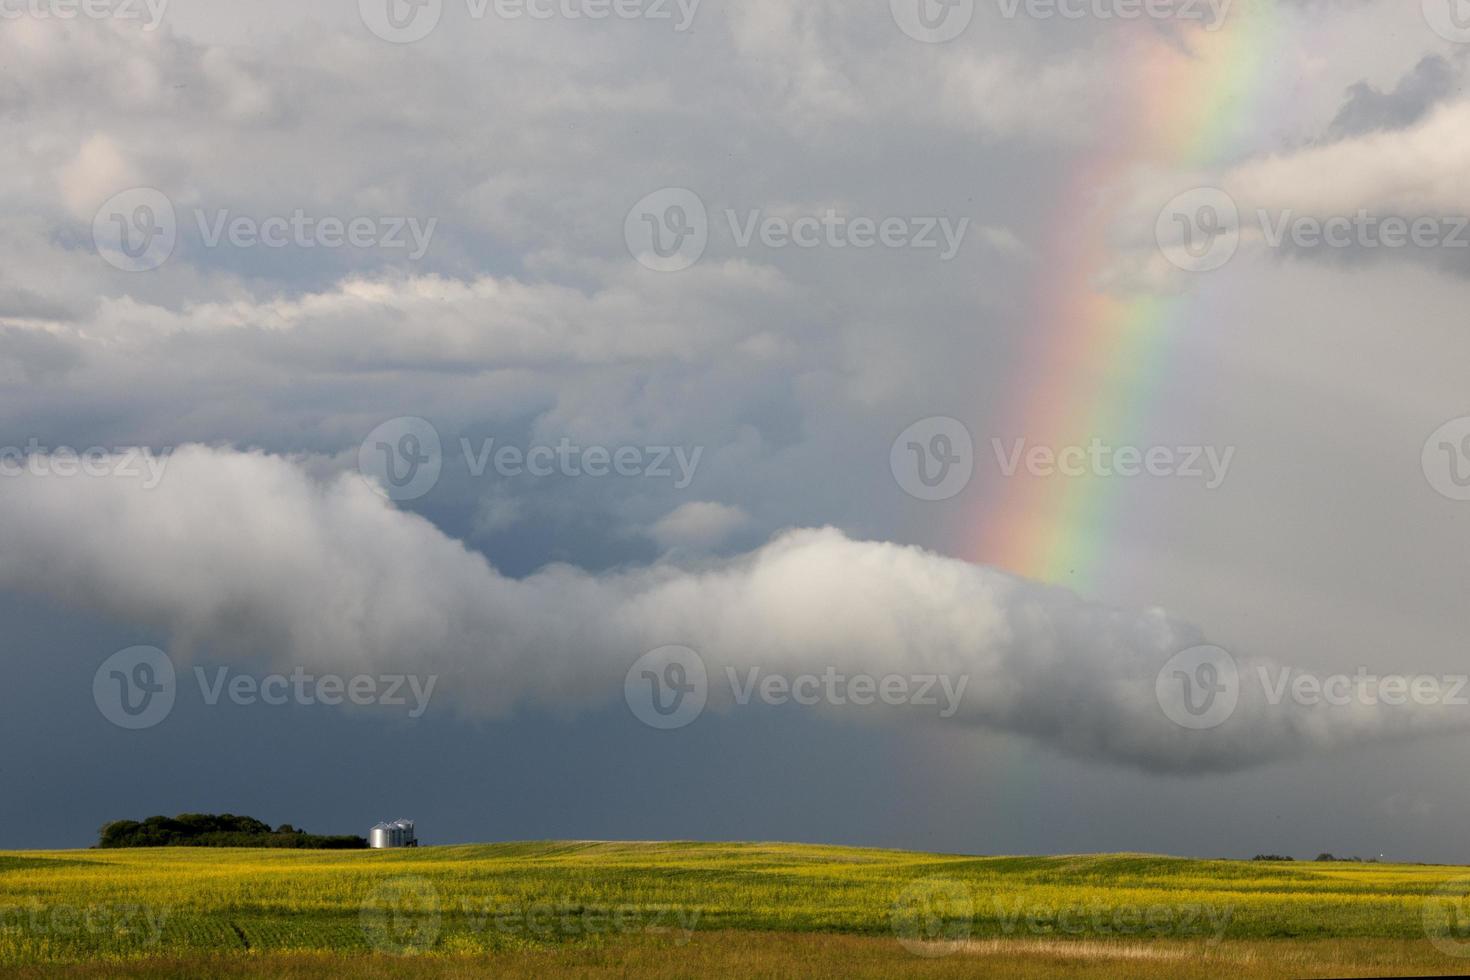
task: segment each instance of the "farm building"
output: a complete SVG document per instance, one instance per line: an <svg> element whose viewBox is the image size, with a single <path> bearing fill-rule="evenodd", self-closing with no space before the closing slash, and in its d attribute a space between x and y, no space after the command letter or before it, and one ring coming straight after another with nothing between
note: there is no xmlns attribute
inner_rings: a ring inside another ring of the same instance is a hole
<svg viewBox="0 0 1470 980"><path fill-rule="evenodd" d="M371 829L369 839L370 847L376 849L406 847L418 847L415 824L412 820L401 819L390 823L379 823Z"/></svg>

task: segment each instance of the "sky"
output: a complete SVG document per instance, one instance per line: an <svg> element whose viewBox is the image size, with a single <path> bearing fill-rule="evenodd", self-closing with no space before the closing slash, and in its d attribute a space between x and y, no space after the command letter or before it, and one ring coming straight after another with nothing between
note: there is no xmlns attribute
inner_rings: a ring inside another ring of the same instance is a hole
<svg viewBox="0 0 1470 980"><path fill-rule="evenodd" d="M1206 856L1331 853L1470 863L1460 826L1470 793L1455 761L1470 733L1465 534L1470 525L1470 403L1463 384L1470 249L1470 21L1457 0L952 0L344 0L231 4L207 0L0 0L0 609L7 683L0 685L0 848L85 847L109 819L224 810L332 834L410 816L425 843L565 838L812 841L986 854L1139 851Z"/></svg>

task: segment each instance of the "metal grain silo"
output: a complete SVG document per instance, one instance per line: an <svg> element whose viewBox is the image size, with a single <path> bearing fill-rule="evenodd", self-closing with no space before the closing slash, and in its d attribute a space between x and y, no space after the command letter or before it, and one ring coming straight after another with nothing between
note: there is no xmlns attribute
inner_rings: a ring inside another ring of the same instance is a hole
<svg viewBox="0 0 1470 980"><path fill-rule="evenodd" d="M380 823L371 829L369 839L370 847L378 849L387 848L418 847L415 823L411 820L401 819L388 823Z"/></svg>

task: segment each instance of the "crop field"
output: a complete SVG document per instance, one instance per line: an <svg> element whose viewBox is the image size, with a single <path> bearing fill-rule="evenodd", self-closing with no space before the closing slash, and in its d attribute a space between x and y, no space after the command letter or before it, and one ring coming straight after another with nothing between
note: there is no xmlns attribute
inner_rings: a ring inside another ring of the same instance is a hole
<svg viewBox="0 0 1470 980"><path fill-rule="evenodd" d="M0 853L0 973L23 976L334 976L346 971L365 976L698 976L707 974L842 976L1320 976L1470 973L1470 933L1460 913L1470 880L1468 868L1354 863L1204 861L1131 855L1034 858L966 857L798 845L582 842L467 846L395 851L232 850L197 848Z"/></svg>

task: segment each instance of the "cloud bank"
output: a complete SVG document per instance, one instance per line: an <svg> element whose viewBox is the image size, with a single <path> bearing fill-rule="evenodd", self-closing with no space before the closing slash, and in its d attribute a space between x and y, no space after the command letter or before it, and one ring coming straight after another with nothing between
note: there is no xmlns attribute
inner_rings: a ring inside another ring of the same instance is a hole
<svg viewBox="0 0 1470 980"><path fill-rule="evenodd" d="M968 679L959 712L942 723L913 705L880 709L899 723L950 724L1025 735L1065 753L1159 771L1227 771L1361 739L1415 734L1454 727L1455 719L1423 709L1352 708L1326 712L1266 703L1245 690L1234 717L1214 731L1188 731L1168 721L1155 698L1155 678L1174 654L1205 641L1198 630L1157 610L1129 612L1089 603L1070 593L912 547L852 540L835 529L789 531L747 555L694 565L663 564L597 575L560 565L514 580L421 517L397 510L353 472L316 477L307 465L278 456L188 445L173 454L162 482L149 490L147 474L65 478L27 473L0 479L0 588L37 593L169 634L176 656L198 654L321 671L434 673L461 714L501 719L520 709L572 712L616 703L630 665L648 650L679 643L699 650L714 675L757 668L767 673L923 674ZM712 683L710 700L717 710L731 705Z"/></svg>

